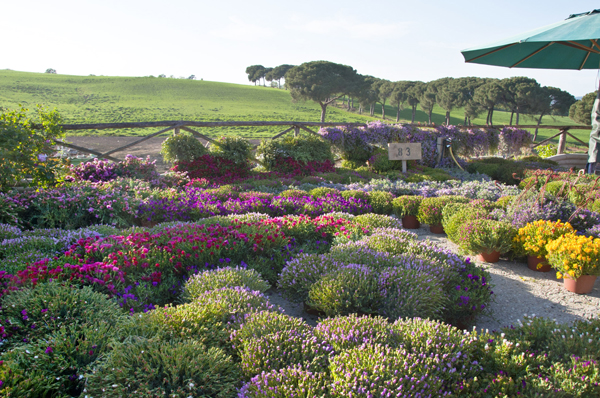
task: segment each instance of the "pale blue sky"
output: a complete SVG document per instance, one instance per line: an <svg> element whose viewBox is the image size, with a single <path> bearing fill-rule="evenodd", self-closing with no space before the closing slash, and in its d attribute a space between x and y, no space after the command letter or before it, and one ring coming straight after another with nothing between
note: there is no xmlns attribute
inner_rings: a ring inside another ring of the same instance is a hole
<svg viewBox="0 0 600 398"><path fill-rule="evenodd" d="M457 77L469 76L492 77L527 76L535 78L543 85L560 87L578 97L592 91L597 87L597 71L566 71L504 68L464 63L460 50L485 44L565 19L569 14L584 12L600 7L596 1L457 0L451 2L439 0L369 2L349 0L260 1L124 0L4 0L1 7L0 35L3 39L0 69L40 72L53 67L60 74L86 75L139 76L163 74L186 77L192 74L205 80L249 84L244 72L247 65L277 66L284 63L295 64L316 60L325 60L350 65L360 73L392 80L414 80L429 81L446 76Z"/></svg>

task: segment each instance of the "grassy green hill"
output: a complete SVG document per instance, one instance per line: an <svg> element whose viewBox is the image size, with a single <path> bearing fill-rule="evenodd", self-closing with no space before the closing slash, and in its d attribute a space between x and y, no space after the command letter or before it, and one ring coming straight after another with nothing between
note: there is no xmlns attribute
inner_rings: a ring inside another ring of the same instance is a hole
<svg viewBox="0 0 600 398"><path fill-rule="evenodd" d="M293 103L288 91L265 87L204 81L163 78L139 77L71 76L67 75L23 72L0 70L0 106L13 109L20 104L32 109L38 104L57 109L63 117L65 123L96 123L174 120L213 121L319 121L320 107L312 102ZM227 134L243 136L249 138L269 137L284 129L280 127L250 127L246 128L202 129L203 133L213 136ZM364 122L381 119L381 107L377 104L375 117L352 113L332 106L328 107L327 122ZM80 135L102 134L107 135L141 135L153 133L154 129L131 129L125 130L81 131ZM565 117L552 118L547 116L542 123L561 125L574 124L571 120ZM494 116L494 122L499 125L508 123L510 114L497 111ZM440 124L445 121L443 109L435 107L433 121ZM462 109L452 111L452 124L462 124ZM396 111L394 107L386 106L386 117L395 121ZM587 142L589 132L585 130L573 130L575 135ZM410 121L410 108L400 112L401 121ZM540 130L540 137L544 138L556 134L556 130ZM427 120L426 114L418 109L416 120L423 123ZM484 124L485 119L475 119L474 124ZM522 123L535 123L523 119Z"/></svg>

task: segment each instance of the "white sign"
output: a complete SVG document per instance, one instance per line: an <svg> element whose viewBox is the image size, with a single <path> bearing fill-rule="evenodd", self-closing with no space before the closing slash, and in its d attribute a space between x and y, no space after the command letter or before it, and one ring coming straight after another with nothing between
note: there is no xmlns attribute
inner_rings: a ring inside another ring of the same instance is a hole
<svg viewBox="0 0 600 398"><path fill-rule="evenodd" d="M389 160L420 160L422 157L422 152L421 143L388 143L389 156Z"/></svg>

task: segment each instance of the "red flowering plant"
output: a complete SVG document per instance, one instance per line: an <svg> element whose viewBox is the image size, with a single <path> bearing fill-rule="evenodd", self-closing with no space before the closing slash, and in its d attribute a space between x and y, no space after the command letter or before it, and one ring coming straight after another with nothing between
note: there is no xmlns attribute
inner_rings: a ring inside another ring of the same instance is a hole
<svg viewBox="0 0 600 398"><path fill-rule="evenodd" d="M251 165L249 161L242 164L238 164L231 160L218 156L207 154L190 161L177 161L171 171L187 171L189 178L192 179L204 178L209 180L214 184L220 185L244 179L249 176Z"/></svg>

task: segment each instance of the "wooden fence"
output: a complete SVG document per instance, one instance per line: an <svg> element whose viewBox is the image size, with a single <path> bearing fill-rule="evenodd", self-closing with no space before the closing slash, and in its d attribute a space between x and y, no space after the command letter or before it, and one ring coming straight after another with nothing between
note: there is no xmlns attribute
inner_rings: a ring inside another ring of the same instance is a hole
<svg viewBox="0 0 600 398"><path fill-rule="evenodd" d="M238 121L220 122L169 121L161 121L157 122L137 122L115 123L83 124L64 124L60 126L66 131L141 128L163 128L138 140L103 153L94 150L63 142L57 141L58 145L95 155L99 158L103 158L115 161L120 161L110 155L137 145L151 138L172 130L177 133L181 130L189 132L198 138L215 143L213 139L191 128L216 127L245 127L268 126L281 126L288 127L270 139L276 139L292 131L298 136L300 129L316 135L318 134L310 128L346 125L351 126L366 126L366 124L356 123L329 123L284 121L278 122L272 121L258 121L242 122ZM568 133L570 129L582 129L591 130L591 126L551 126L519 125L507 127L556 129L560 131L555 135L531 146L534 148L546 143L560 135L557 154L564 153L568 136L585 145L589 144ZM483 129L496 128L498 126L458 126L462 128L479 128ZM417 124L406 124L417 127L430 128L434 126Z"/></svg>

